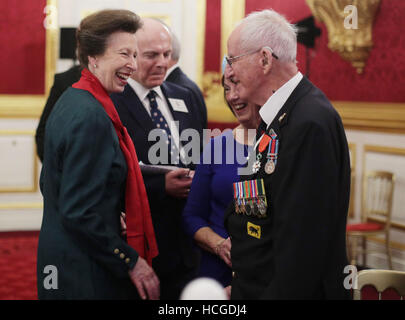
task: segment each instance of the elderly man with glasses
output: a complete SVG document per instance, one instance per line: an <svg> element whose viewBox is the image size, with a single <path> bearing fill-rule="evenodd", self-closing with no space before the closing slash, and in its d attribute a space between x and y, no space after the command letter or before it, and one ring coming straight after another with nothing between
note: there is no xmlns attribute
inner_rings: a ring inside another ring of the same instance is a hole
<svg viewBox="0 0 405 320"><path fill-rule="evenodd" d="M323 93L298 71L296 59L297 41L295 28L284 17L272 10L251 13L238 24L228 39L228 52L225 76L235 84L240 98L261 106L260 113L262 122L258 129L257 140L251 163L241 177L241 182L234 185L234 201L229 207L224 221L232 240L231 254L233 275L231 299L349 299L349 293L343 286L345 275L343 271L347 263L345 233L350 186L350 165L348 147L344 129L340 117Z"/></svg>

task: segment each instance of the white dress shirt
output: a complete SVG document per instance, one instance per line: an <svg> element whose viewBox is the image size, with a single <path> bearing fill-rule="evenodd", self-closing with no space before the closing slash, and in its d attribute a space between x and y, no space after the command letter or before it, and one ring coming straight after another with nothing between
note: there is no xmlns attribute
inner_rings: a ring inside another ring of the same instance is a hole
<svg viewBox="0 0 405 320"><path fill-rule="evenodd" d="M267 125L267 129L272 122L278 113L292 93L303 77L302 73L298 72L297 74L288 81L281 87L272 95L270 97L262 107L259 112L260 116Z"/></svg>

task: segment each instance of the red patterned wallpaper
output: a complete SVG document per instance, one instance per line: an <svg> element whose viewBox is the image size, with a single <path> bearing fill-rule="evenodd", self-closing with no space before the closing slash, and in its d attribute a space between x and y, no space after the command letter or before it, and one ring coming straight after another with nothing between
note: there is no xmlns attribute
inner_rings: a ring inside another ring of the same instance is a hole
<svg viewBox="0 0 405 320"><path fill-rule="evenodd" d="M336 53L327 48L328 37L326 28L323 23L316 23L322 30L322 35L317 40L315 49L311 51L310 80L322 90L323 90L330 100L356 101L393 102L405 102L405 5L405 0L382 0L379 11L376 17L373 29L373 35L374 47L371 52L364 70L363 74L359 75L349 62L345 61ZM283 14L292 22L296 22L310 15L310 10L305 0L246 0L246 13L267 8L271 8ZM297 56L300 70L305 74L305 48L299 44Z"/></svg>
<svg viewBox="0 0 405 320"><path fill-rule="evenodd" d="M0 94L44 94L45 88L45 44L46 34L43 22L45 15L43 11L46 5L46 0L2 0L0 3L0 41L1 45L0 56Z"/></svg>

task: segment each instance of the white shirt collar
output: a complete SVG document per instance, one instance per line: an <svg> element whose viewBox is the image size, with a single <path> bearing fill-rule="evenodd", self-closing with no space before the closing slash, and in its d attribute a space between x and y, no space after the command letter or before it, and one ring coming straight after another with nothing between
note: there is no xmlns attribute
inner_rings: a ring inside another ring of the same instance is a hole
<svg viewBox="0 0 405 320"><path fill-rule="evenodd" d="M303 77L302 73L298 72L297 74L288 81L281 87L272 95L270 97L266 102L261 108L259 112L261 117L265 123L269 126L294 90L302 79Z"/></svg>
<svg viewBox="0 0 405 320"><path fill-rule="evenodd" d="M175 64L167 70L166 75L164 79L165 80L166 80L168 76L169 76L172 71L178 67L179 67L179 63L177 63Z"/></svg>
<svg viewBox="0 0 405 320"><path fill-rule="evenodd" d="M146 88L141 84L135 80L129 77L128 82L128 83L135 92L143 104L146 98L147 100L147 97L148 93L152 90L154 90L159 98L163 100L164 100L164 96L160 86L158 86L151 88Z"/></svg>

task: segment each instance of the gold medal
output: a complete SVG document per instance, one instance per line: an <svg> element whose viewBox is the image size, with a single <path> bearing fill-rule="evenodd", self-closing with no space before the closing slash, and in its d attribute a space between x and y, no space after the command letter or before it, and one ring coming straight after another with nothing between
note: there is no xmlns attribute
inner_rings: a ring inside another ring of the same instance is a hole
<svg viewBox="0 0 405 320"><path fill-rule="evenodd" d="M274 172L275 168L275 164L273 160L268 160L266 163L265 167L264 169L266 174L272 174Z"/></svg>

